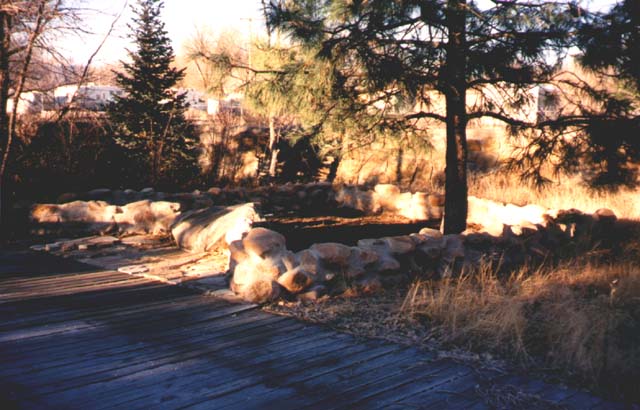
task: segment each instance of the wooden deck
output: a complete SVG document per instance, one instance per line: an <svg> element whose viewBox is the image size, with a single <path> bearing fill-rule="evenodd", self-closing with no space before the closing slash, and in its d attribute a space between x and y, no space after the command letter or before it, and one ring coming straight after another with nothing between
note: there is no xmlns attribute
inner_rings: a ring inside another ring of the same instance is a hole
<svg viewBox="0 0 640 410"><path fill-rule="evenodd" d="M109 271L98 271L85 265L44 254L0 252L0 404L2 409L108 409L367 409L487 409L497 398L480 393L521 390L526 403L521 408L609 409L617 406L583 393L520 377L479 370L448 360L438 360L432 354L378 340L362 340L321 327L263 313L256 306L230 303L181 288Z"/></svg>

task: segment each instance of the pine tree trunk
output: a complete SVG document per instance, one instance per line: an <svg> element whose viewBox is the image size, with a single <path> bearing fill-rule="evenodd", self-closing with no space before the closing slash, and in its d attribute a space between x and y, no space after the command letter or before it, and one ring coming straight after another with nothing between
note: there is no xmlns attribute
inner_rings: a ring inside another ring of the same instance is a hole
<svg viewBox="0 0 640 410"><path fill-rule="evenodd" d="M447 10L447 26L449 31L448 35L445 90L446 108L446 123L447 143L446 152L444 229L444 234L459 233L466 229L466 223L468 206L467 197L467 173L466 108L465 104L466 96L465 20L466 6L466 0L449 0Z"/></svg>
<svg viewBox="0 0 640 410"><path fill-rule="evenodd" d="M404 158L404 150L402 145L405 141L400 141L400 144L398 148L396 160L396 167L395 171L396 175L396 183L400 188L402 185L402 177L403 177L402 173Z"/></svg>
<svg viewBox="0 0 640 410"><path fill-rule="evenodd" d="M10 77L10 54L9 56L10 47L11 17L6 12L0 13L0 145L0 159L10 150L9 125L9 117L7 113L7 104L9 99ZM6 168L3 160L0 169L0 226L4 225L6 217L5 213L6 211L7 197L5 187L5 172ZM5 229L0 229L3 233Z"/></svg>
<svg viewBox="0 0 640 410"><path fill-rule="evenodd" d="M270 158L269 172L268 174L270 179L275 178L277 170L277 165L279 150L277 147L278 139L278 135L276 129L274 116L269 116L269 149L271 157Z"/></svg>

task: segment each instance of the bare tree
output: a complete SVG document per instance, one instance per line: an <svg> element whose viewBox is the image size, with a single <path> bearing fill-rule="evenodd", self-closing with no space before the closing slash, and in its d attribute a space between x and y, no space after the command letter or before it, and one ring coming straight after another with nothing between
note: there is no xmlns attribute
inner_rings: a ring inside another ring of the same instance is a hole
<svg viewBox="0 0 640 410"><path fill-rule="evenodd" d="M38 83L34 78L41 77L49 69L53 69L52 61L65 61L53 44L57 36L79 32L88 33L82 29L79 2L68 0L0 0L0 225L5 219L3 211L6 203L5 180L12 147L15 137L19 105L21 97L29 85ZM87 80L89 67L95 56L104 44L103 40L84 66L73 70L77 82L81 84ZM105 38L111 33L119 16L117 16L111 26ZM64 109L58 116L59 122L68 110ZM73 65L61 63L57 65L69 68ZM54 77L62 74L57 72Z"/></svg>
<svg viewBox="0 0 640 410"><path fill-rule="evenodd" d="M3 201L3 189L6 170L16 127L16 119L19 101L25 85L34 55L37 51L46 49L48 45L46 33L53 28L61 28L61 24L66 24L75 19L75 15L71 9L67 9L63 0L55 0L19 1L3 0L0 4L0 138L2 154L0 165L0 211ZM13 108L7 113L10 99L13 103ZM3 216L0 212L0 222Z"/></svg>

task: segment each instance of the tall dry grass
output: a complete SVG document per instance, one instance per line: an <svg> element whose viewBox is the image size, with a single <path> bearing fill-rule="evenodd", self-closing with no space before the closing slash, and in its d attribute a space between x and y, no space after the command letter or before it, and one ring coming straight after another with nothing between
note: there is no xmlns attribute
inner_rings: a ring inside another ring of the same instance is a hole
<svg viewBox="0 0 640 410"><path fill-rule="evenodd" d="M640 221L640 190L631 188L622 188L616 191L596 190L590 188L577 176L559 178L544 187L536 187L521 181L517 175L500 172L495 173L472 175L469 181L469 194L478 197L520 205L531 204L536 204L552 209L569 209L574 208L582 211L591 213L601 208L608 208L614 211L619 218L631 219Z"/></svg>
<svg viewBox="0 0 640 410"><path fill-rule="evenodd" d="M528 366L534 363L562 371L566 375L575 376L595 389L618 398L640 400L640 271L640 267L632 262L605 265L583 264L574 261L555 268L523 268L505 278L497 276L493 266L486 264L455 278L438 281L416 281L410 289L402 307L403 313L431 328L431 332L441 341L474 349L489 350L508 356Z"/></svg>
<svg viewBox="0 0 640 410"><path fill-rule="evenodd" d="M614 191L593 190L584 184L579 176L558 178L547 186L540 188L522 182L517 175L497 172L488 174L472 174L469 181L470 195L519 205L536 204L552 209L575 209L591 213L601 208L612 209L621 221L611 235L610 248L572 255L573 259L554 266L526 266L507 276L499 276L497 267L486 264L476 267L461 276L440 281L418 281L411 286L403 305L403 311L412 318L428 323L432 333L441 341L481 350L487 349L507 355L528 366L536 362L579 378L596 390L616 397L640 402L640 190L625 188Z"/></svg>

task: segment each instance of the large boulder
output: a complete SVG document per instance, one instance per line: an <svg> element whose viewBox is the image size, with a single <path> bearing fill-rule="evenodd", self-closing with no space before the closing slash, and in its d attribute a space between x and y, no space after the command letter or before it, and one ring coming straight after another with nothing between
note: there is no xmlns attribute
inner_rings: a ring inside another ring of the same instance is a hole
<svg viewBox="0 0 640 410"><path fill-rule="evenodd" d="M398 211L398 215L403 216L414 221L427 220L431 217L429 203L429 195L425 193L417 192L413 194L406 192L408 193L401 194L397 197L396 206Z"/></svg>
<svg viewBox="0 0 640 410"><path fill-rule="evenodd" d="M51 224L60 225L89 232L99 232L110 229L115 226L116 222L114 218L118 211L118 207L109 204L103 201L74 201L69 203L59 204L36 204L31 208L30 217L31 222L39 224Z"/></svg>
<svg viewBox="0 0 640 410"><path fill-rule="evenodd" d="M550 219L549 211L545 208L537 205L518 206L513 204L505 204L490 200L469 196L468 201L469 206L468 211L468 223L480 227L480 232L485 232L496 237L501 237L506 232L514 231L516 235L520 236L525 235L531 230L535 231L538 229L529 229L539 225L545 227ZM511 227L517 227L512 230Z"/></svg>
<svg viewBox="0 0 640 410"><path fill-rule="evenodd" d="M398 236L394 237L387 237L382 239L387 245L389 250L393 255L400 256L408 254L415 250L415 244L410 236Z"/></svg>
<svg viewBox="0 0 640 410"><path fill-rule="evenodd" d="M277 232L264 228L259 227L250 230L243 240L242 240L244 248L249 254L259 258L265 258L283 253L286 249L286 241L283 235Z"/></svg>
<svg viewBox="0 0 640 410"><path fill-rule="evenodd" d="M345 245L338 243L319 243L311 246L310 250L316 254L323 262L329 265L342 266L347 266L351 252L351 248Z"/></svg>
<svg viewBox="0 0 640 410"><path fill-rule="evenodd" d="M374 192L377 194L380 205L384 208L385 211L395 211L395 206L398 194L400 196L400 189L396 185L390 184L379 184L374 187Z"/></svg>
<svg viewBox="0 0 640 410"><path fill-rule="evenodd" d="M277 281L281 286L291 293L299 293L305 290L313 283L313 279L311 275L298 266L295 268L286 272L279 277Z"/></svg>
<svg viewBox="0 0 640 410"><path fill-rule="evenodd" d="M117 211L114 217L120 231L132 234L144 234L148 233L157 234L167 232L180 214L180 203L161 201L153 202L149 200L140 200L121 207L117 207Z"/></svg>
<svg viewBox="0 0 640 410"><path fill-rule="evenodd" d="M112 192L110 189L106 188L101 188L97 189L94 189L90 191L87 192L85 196L87 200L97 200L108 201L113 198L112 197Z"/></svg>
<svg viewBox="0 0 640 410"><path fill-rule="evenodd" d="M362 191L355 187L344 186L338 189L336 193L335 199L339 206L359 211L367 215L372 215L379 214L382 210L377 193L373 191Z"/></svg>
<svg viewBox="0 0 640 410"><path fill-rule="evenodd" d="M296 258L292 253L286 250L284 237L279 233L263 228L255 228L250 230L244 239L232 242L230 248L230 281L231 289L244 300L256 303L263 303L278 298L283 287L293 292L298 292L311 285L311 278L303 271L296 268Z"/></svg>
<svg viewBox="0 0 640 410"><path fill-rule="evenodd" d="M171 230L173 237L179 247L194 252L205 252L221 245L226 247L234 241L242 238L251 228L252 224L260 219L252 203L226 207L214 207L186 212L176 220Z"/></svg>
<svg viewBox="0 0 640 410"><path fill-rule="evenodd" d="M256 303L265 303L276 299L280 296L281 290L281 286L275 281L258 280L244 284L239 284L233 281L232 281L230 286L232 291L237 294L243 299L249 302Z"/></svg>
<svg viewBox="0 0 640 410"><path fill-rule="evenodd" d="M615 226L618 218L612 210L605 208L600 208L593 215L594 225L593 223L592 233L593 239L601 241L604 245L608 245L610 246L616 234Z"/></svg>

